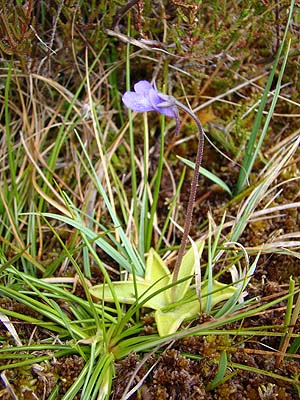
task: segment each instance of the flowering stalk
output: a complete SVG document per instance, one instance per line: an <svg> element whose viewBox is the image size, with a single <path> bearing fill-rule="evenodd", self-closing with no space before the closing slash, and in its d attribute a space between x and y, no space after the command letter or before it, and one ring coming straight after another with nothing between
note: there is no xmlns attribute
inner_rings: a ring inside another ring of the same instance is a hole
<svg viewBox="0 0 300 400"><path fill-rule="evenodd" d="M187 212L185 221L183 234L178 254L173 272L173 284L177 281L181 264L184 254L192 221L192 217L198 183L199 169L202 161L204 145L204 132L201 123L195 114L184 105L176 100L173 96L167 95L158 91L155 84L153 88L152 85L146 81L140 81L134 85L135 92L127 91L123 96L122 100L126 106L134 111L141 112L155 111L167 116L175 119L176 123L176 135L179 135L180 125L178 108L180 108L191 116L195 122L197 126L199 134L199 141L195 165L194 173L192 181L189 199L187 207ZM175 285L173 288L173 294L175 290Z"/></svg>
<svg viewBox="0 0 300 400"><path fill-rule="evenodd" d="M178 254L173 272L173 282L177 281L179 271L184 254L187 243L188 237L190 230L192 219L193 210L195 201L198 183L199 174L199 170L202 162L204 146L204 131L202 125L196 115L184 105L176 100L176 105L187 113L192 117L196 124L198 129L198 134L199 141L198 145L194 171L187 208L187 210L184 227L183 234Z"/></svg>

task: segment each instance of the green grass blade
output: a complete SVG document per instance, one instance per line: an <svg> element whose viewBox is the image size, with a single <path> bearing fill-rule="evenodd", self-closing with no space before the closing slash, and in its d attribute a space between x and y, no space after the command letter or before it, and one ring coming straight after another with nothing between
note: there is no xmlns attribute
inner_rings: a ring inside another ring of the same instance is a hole
<svg viewBox="0 0 300 400"><path fill-rule="evenodd" d="M115 226L116 230L120 236L121 241L128 256L130 265L127 269L131 271L132 267L135 268L136 272L139 276L143 276L144 272L144 265L142 260L132 243L126 235L122 227L121 227L119 219L114 210L112 206L101 182L94 168L90 158L82 141L79 135L77 133L77 138L82 148L84 154L88 162L89 169L87 169L87 172L91 177L94 182L97 189L101 195L104 201L111 218Z"/></svg>
<svg viewBox="0 0 300 400"><path fill-rule="evenodd" d="M262 145L263 140L268 128L270 120L278 98L282 78L290 46L290 41L287 49L284 61L281 68L279 78L276 85L276 89L270 110L262 132L259 138L257 145L255 145L259 132L260 125L263 118L263 114L269 95L274 78L285 43L291 20L295 1L291 0L289 15L281 45L278 51L270 74L260 103L246 150L234 194L237 195L242 191L246 184L258 153Z"/></svg>
<svg viewBox="0 0 300 400"><path fill-rule="evenodd" d="M214 379L212 380L208 386L209 390L213 390L214 389L221 384L225 376L227 368L227 355L225 351L222 351L220 355L219 365L217 373Z"/></svg>
<svg viewBox="0 0 300 400"><path fill-rule="evenodd" d="M45 213L42 215L46 218L55 219L63 222L69 225L78 230L83 234L91 241L101 248L104 252L111 256L120 266L130 272L131 272L131 265L122 254L108 243L105 239L94 233L94 231L84 225L82 221L69 218L58 214L49 213Z"/></svg>
<svg viewBox="0 0 300 400"><path fill-rule="evenodd" d="M161 180L162 176L164 156L164 143L165 121L165 117L162 116L161 121L160 147L160 152L158 164L156 172L153 178L151 184L151 188L153 184L154 186L153 199L150 212L150 216L147 234L146 251L149 251L151 244L153 232L153 227L154 217L157 210L157 205L159 196ZM162 232L160 239L163 237L164 233Z"/></svg>
<svg viewBox="0 0 300 400"><path fill-rule="evenodd" d="M132 112L129 108L127 111L128 115L129 125L129 130L130 152L130 163L131 181L131 185L133 204L133 216L135 225L135 229L139 232L139 225L138 227L139 221L138 203L137 186L137 180L135 160L135 145L133 125L132 116ZM131 46L129 41L126 47L126 89L127 91L131 90L130 67L130 52ZM131 15L129 12L128 17L128 34L130 37L131 23Z"/></svg>
<svg viewBox="0 0 300 400"><path fill-rule="evenodd" d="M184 181L186 171L186 167L185 166L181 174L180 179L177 185L175 195L170 204L169 207L168 213L165 219L165 220L156 248L157 246L157 252L161 247L161 245L164 237L169 225L172 213L176 204L179 195Z"/></svg>
<svg viewBox="0 0 300 400"><path fill-rule="evenodd" d="M218 177L206 169L202 167L200 167L199 172L201 174L216 184L220 187L230 195L232 195L232 193L230 189L227 184ZM178 159L188 166L193 169L195 169L195 163L180 156L177 156Z"/></svg>
<svg viewBox="0 0 300 400"><path fill-rule="evenodd" d="M10 191L12 195L16 197L17 203L19 197L17 189L16 180L16 171L17 165L15 161L15 155L13 151L12 146L13 141L11 135L10 121L9 106L9 98L11 82L11 78L12 68L11 64L9 64L8 72L5 85L4 103L5 123L6 143L8 156L9 166L9 170L11 181L12 187Z"/></svg>

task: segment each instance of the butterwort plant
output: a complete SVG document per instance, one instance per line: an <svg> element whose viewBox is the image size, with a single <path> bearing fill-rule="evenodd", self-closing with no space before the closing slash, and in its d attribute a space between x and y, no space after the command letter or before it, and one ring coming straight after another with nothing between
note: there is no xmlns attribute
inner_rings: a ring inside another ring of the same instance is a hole
<svg viewBox="0 0 300 400"><path fill-rule="evenodd" d="M197 187L199 170L203 153L204 133L200 122L193 112L174 98L158 91L154 83L153 87L148 81L140 81L134 85L134 91L127 91L123 97L124 104L130 109L137 112L147 112L154 111L176 120L176 135L180 131L179 109L183 110L191 116L197 124L199 132L199 142L196 159L194 174L192 181L182 239L175 265L172 273L156 251L151 247L148 253L145 268L145 273L142 278L134 274L129 274L128 279L110 283L104 283L90 288L91 294L105 302L118 302L132 305L122 319L119 331L130 321L137 308L144 306L154 310L154 316L158 332L162 338L176 332L183 321L194 318L210 303L211 307L219 303L232 298L236 295L237 288L231 285L226 285L215 280L204 280L201 284L198 278L197 287L192 284L197 265L197 276L200 277L200 267L199 263L204 247L204 241L192 242L192 247L185 253L191 222Z"/></svg>
<svg viewBox="0 0 300 400"><path fill-rule="evenodd" d="M138 82L134 86L134 91L128 91L123 95L122 100L126 107L136 112L147 112L154 111L159 113L168 117L174 118L176 122L176 135L178 135L180 130L179 109L183 110L191 116L197 125L199 136L198 148L196 157L194 173L191 186L184 227L183 234L173 273L173 283L177 282L179 271L185 251L192 220L193 209L195 200L198 182L199 171L201 164L203 155L204 143L204 130L197 116L188 108L174 97L158 91L155 82L153 86L147 81L143 80Z"/></svg>

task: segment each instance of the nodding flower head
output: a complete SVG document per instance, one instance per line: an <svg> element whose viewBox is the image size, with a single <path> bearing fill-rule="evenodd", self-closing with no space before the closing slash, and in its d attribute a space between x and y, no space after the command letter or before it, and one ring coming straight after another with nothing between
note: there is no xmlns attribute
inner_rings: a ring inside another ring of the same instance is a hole
<svg viewBox="0 0 300 400"><path fill-rule="evenodd" d="M127 108L137 112L142 112L155 111L166 116L176 119L176 134L178 134L180 127L180 123L178 115L177 100L173 97L165 94L158 91L155 84L153 86L147 81L143 80L138 82L134 86L134 91L128 91L123 95L122 99Z"/></svg>

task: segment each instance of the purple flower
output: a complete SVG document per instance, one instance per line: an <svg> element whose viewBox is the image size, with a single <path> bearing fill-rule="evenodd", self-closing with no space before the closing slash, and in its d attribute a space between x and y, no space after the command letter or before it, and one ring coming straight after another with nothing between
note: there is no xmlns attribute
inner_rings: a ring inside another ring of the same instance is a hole
<svg viewBox="0 0 300 400"><path fill-rule="evenodd" d="M148 81L143 80L138 82L134 85L134 91L128 91L123 95L122 99L127 108L137 112L142 112L155 111L168 117L175 118L176 122L176 133L180 132L179 131L180 125L178 114L177 102L175 98L171 96L162 93L157 90L156 85L152 86Z"/></svg>

